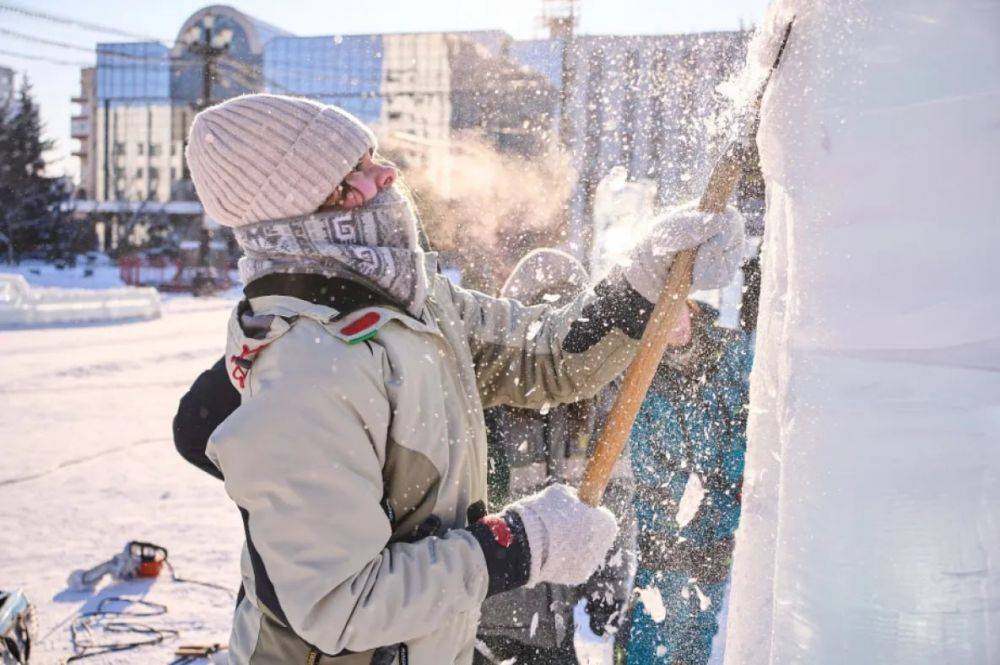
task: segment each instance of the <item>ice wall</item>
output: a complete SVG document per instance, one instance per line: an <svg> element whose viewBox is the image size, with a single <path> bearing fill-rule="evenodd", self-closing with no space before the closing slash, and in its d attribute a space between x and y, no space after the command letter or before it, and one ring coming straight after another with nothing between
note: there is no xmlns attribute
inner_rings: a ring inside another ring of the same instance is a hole
<svg viewBox="0 0 1000 665"><path fill-rule="evenodd" d="M160 301L158 292L152 288L130 288L96 289L42 287L32 287L22 275L0 273L0 328L82 324L158 318L160 314Z"/></svg>
<svg viewBox="0 0 1000 665"><path fill-rule="evenodd" d="M730 665L805 663L818 665L883 663L973 665L1000 663L1000 116L1000 2L985 0L779 0L772 5L764 29L774 34L792 13L796 25L782 64L765 99L758 141L768 192L762 300L752 390L743 520L737 539L726 660ZM773 45L765 37L756 46L763 62Z"/></svg>

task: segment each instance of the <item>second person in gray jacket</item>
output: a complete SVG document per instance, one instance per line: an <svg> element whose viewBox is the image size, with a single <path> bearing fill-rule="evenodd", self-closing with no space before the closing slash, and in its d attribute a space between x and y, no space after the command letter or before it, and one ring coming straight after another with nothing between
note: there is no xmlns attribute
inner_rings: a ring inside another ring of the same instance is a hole
<svg viewBox="0 0 1000 665"><path fill-rule="evenodd" d="M532 588L523 587L490 597L484 602L478 634L481 644L477 663L507 662L512 658L523 665L554 665L587 661L587 654L574 653L574 634L579 634L589 651L600 650L605 657L599 662L611 662L615 637L626 610L635 571L634 511L632 507L633 485L628 449L625 451L607 488L604 503L616 516L620 532L604 563L583 586L540 584ZM502 406L486 411L490 464L488 486L491 504L503 505L557 483L578 486L595 440L613 401L616 387L612 382L593 398L537 410ZM548 248L535 250L522 258L504 284L500 295L530 305L548 304L557 307L570 302L587 289L589 278L582 264L566 252ZM573 618L575 613L587 625L577 625Z"/></svg>

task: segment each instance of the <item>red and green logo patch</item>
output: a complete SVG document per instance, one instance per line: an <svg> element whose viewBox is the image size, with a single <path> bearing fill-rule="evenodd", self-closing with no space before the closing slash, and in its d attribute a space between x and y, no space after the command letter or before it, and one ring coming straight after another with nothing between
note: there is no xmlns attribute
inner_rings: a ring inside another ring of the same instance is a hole
<svg viewBox="0 0 1000 665"><path fill-rule="evenodd" d="M368 311L356 319L339 330L339 336L350 344L354 344L374 338L378 331L378 325L382 320L382 315L376 311Z"/></svg>

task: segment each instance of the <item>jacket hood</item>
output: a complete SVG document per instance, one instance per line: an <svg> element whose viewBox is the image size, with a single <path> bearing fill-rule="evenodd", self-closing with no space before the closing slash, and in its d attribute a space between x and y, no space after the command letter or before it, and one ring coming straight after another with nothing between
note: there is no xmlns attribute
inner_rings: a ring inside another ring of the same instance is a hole
<svg viewBox="0 0 1000 665"><path fill-rule="evenodd" d="M561 305L580 293L587 287L589 278L584 266L574 257L563 251L550 248L542 248L531 251L520 260L502 287L501 296L517 300L528 305L533 305L545 303Z"/></svg>

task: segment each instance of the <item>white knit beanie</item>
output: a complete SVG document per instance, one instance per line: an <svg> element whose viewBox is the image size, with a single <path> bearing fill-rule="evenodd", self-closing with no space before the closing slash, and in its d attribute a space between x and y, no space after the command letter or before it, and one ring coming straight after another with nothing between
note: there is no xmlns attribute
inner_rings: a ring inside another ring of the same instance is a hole
<svg viewBox="0 0 1000 665"><path fill-rule="evenodd" d="M196 115L191 127L186 156L196 190L208 216L223 225L233 227L266 220L280 219L313 213L366 153L376 147L376 140L370 129L346 111L308 99L266 94L254 94L231 99L206 109Z"/></svg>

